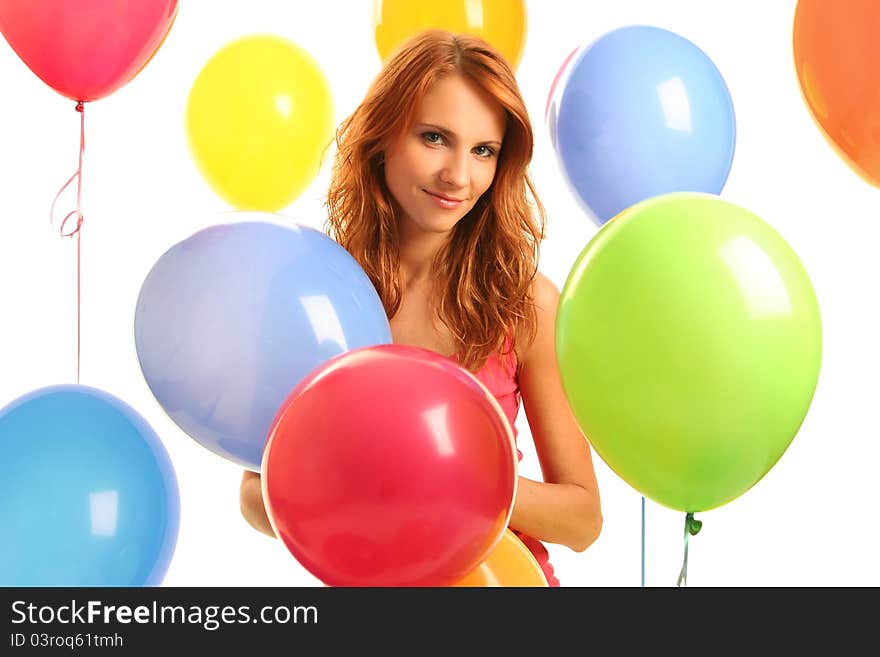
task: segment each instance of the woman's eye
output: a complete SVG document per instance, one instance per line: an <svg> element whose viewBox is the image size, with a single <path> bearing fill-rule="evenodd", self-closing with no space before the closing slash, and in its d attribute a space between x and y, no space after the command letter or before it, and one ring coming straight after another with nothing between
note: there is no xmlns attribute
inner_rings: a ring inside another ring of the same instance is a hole
<svg viewBox="0 0 880 657"><path fill-rule="evenodd" d="M422 133L422 137L430 143L434 144L438 144L442 142L442 137L439 133L433 132L426 132Z"/></svg>
<svg viewBox="0 0 880 657"><path fill-rule="evenodd" d="M487 146L479 146L475 149L475 152L478 156L486 158L490 157L494 155L494 150Z"/></svg>

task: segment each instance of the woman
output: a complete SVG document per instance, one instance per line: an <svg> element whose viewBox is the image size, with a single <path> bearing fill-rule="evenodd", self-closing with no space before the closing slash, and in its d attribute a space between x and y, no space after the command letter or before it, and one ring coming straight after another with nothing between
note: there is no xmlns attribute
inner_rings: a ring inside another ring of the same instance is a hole
<svg viewBox="0 0 880 657"><path fill-rule="evenodd" d="M542 541L565 545L580 553L597 539L602 523L599 494L588 444L575 421L563 391L555 355L554 330L559 293L554 284L537 271L538 245L543 236L544 213L527 172L533 149L533 134L524 102L508 63L489 44L475 37L428 30L404 44L386 64L359 107L336 131L337 150L327 202L330 233L361 265L377 289L388 316L394 342L430 349L454 359L477 376L495 395L513 426L522 399L545 481L520 478L510 525L538 559L551 585L558 585ZM259 473L246 472L242 481L241 504L244 517L258 530L274 535L262 504Z"/></svg>

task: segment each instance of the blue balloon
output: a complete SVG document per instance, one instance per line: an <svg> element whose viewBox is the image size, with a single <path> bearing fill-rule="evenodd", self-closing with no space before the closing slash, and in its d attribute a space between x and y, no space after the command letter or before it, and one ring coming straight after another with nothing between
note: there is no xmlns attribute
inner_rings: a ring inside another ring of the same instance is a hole
<svg viewBox="0 0 880 657"><path fill-rule="evenodd" d="M269 429L278 410L297 383L319 365L347 350L392 342L390 326L378 294L365 272L349 253L328 236L312 228L295 225L289 227L261 222L243 222L206 228L171 248L155 264L142 285L135 314L136 349L145 380L165 412L190 436L209 450L250 470L259 471Z"/></svg>
<svg viewBox="0 0 880 657"><path fill-rule="evenodd" d="M629 26L609 32L581 51L573 62L560 99L556 121L555 149L569 184L592 219L600 225L637 202L666 192L691 191L719 194L727 179L733 159L736 133L733 105L727 86L715 65L697 46L677 34L651 26Z"/></svg>
<svg viewBox="0 0 880 657"><path fill-rule="evenodd" d="M102 391L79 385L60 385L37 390L15 400L0 411L0 586L158 586L165 576L177 540L179 525L179 492L173 466L159 438L142 417L124 402Z"/></svg>

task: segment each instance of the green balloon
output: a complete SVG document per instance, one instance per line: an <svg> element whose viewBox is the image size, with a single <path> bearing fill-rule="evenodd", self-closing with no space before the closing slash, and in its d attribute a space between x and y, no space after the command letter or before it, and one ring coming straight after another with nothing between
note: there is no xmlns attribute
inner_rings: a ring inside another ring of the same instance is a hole
<svg viewBox="0 0 880 657"><path fill-rule="evenodd" d="M708 194L676 193L654 197L629 208L603 226L578 257L563 288L556 323L557 354L564 390L581 429L605 463L644 496L672 509L694 512L717 508L744 493L766 474L789 446L808 412L819 376L822 336L818 304L809 277L794 251L772 227L747 210Z"/></svg>

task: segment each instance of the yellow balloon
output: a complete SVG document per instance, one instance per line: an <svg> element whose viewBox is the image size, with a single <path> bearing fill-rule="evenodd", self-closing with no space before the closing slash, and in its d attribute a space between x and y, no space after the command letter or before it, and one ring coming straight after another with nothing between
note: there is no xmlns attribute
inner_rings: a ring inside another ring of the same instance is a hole
<svg viewBox="0 0 880 657"><path fill-rule="evenodd" d="M458 33L469 33L484 39L491 44L506 58L512 69L516 70L525 44L526 24L526 9L524 0L373 0L373 19L375 40L380 57L384 62L405 41L423 30L436 28Z"/></svg>
<svg viewBox="0 0 880 657"><path fill-rule="evenodd" d="M219 196L240 210L275 212L290 204L312 181L319 171L323 154L332 139L335 119L331 91L321 69L308 52L286 39L272 35L254 35L238 39L221 48L203 67L191 89L186 110L186 129L193 158L200 172Z"/></svg>
<svg viewBox="0 0 880 657"><path fill-rule="evenodd" d="M456 587L548 587L548 583L540 565L524 544L511 530L506 529L501 539L481 564L469 574L455 584Z"/></svg>

